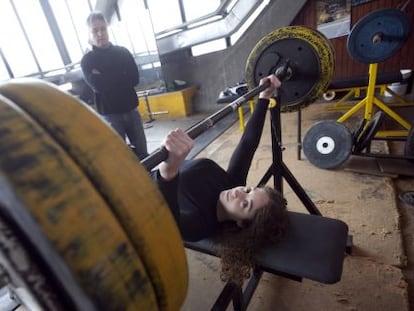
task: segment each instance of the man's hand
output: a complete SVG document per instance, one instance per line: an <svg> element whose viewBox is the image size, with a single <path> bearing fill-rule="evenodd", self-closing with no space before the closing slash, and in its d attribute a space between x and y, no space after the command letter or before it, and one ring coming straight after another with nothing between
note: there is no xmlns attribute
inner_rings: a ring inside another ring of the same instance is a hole
<svg viewBox="0 0 414 311"><path fill-rule="evenodd" d="M102 73L97 69L93 68L95 69L92 69L91 73L93 74L97 74L97 75Z"/></svg>
<svg viewBox="0 0 414 311"><path fill-rule="evenodd" d="M194 146L193 140L181 129L175 129L168 134L164 140L163 144L169 153L167 160L161 163L159 167L159 171L161 176L167 181L173 179L178 173L180 166Z"/></svg>

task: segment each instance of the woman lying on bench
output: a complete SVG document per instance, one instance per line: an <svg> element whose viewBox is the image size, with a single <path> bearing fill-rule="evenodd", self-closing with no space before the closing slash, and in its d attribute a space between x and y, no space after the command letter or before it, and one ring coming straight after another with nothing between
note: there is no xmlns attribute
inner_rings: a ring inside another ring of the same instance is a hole
<svg viewBox="0 0 414 311"><path fill-rule="evenodd" d="M276 76L272 75L260 81L261 85L269 78L271 82L269 87L260 93L254 111L236 148L231 157L227 170L222 169L218 164L209 159L199 159L184 161L193 146L193 140L181 129L172 130L165 138L164 145L169 152L167 160L161 163L158 170L152 172L153 177L166 200L174 216L184 240L189 241L196 241L209 237L217 237L220 247L218 251L222 262L222 268L221 277L223 281L230 281L239 285L248 277L253 266L256 252L269 243L273 242L283 234L287 225L287 216L285 202L280 193L268 186L254 187L246 187L246 180L253 156L259 144L263 129L270 98L275 90L280 87L281 83Z"/></svg>

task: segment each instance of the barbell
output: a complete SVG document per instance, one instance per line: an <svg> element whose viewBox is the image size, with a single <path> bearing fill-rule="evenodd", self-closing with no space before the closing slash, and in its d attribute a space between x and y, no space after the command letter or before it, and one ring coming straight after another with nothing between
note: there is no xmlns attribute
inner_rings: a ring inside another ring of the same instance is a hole
<svg viewBox="0 0 414 311"><path fill-rule="evenodd" d="M354 60L367 64L383 62L397 53L408 38L410 27L410 22L407 15L401 10L392 8L385 8L376 10L365 16L356 23L352 28L347 40L347 48L349 53Z"/></svg>
<svg viewBox="0 0 414 311"><path fill-rule="evenodd" d="M212 127L219 121L235 110L241 105L258 95L263 89L267 88L268 84L259 85L261 79L271 74L275 74L283 81L283 85L278 91L278 102L281 112L291 112L304 108L321 96L329 86L334 70L334 52L329 40L324 35L317 31L303 26L287 26L276 30L263 37L255 46L248 57L245 70L249 91L210 116L185 131L193 139ZM168 152L164 147L160 147L140 162L149 170L150 170L167 158Z"/></svg>
<svg viewBox="0 0 414 311"><path fill-rule="evenodd" d="M82 310L179 310L185 298L188 285L188 269L182 240L174 220L161 194L148 175L148 170L165 158L151 153L151 165L140 164L133 153L120 137L92 110L76 98L61 91L53 84L37 79L23 78L0 83L0 225L0 229L22 249L29 265L36 268L27 272L15 262L13 253L5 252L7 241L0 239L0 261L7 264L9 281L15 286L24 286L31 297L42 307L46 308L59 300L68 308ZM268 85L257 86L261 76L274 73L283 78L284 85L280 90L279 104L284 111L292 111L307 105L324 92L333 72L333 53L329 43L318 31L297 26L276 30L258 43L248 58L246 69L247 80L252 88L248 93L210 117L187 130L194 138L242 104L256 95ZM42 291L30 280L33 271L42 276Z"/></svg>

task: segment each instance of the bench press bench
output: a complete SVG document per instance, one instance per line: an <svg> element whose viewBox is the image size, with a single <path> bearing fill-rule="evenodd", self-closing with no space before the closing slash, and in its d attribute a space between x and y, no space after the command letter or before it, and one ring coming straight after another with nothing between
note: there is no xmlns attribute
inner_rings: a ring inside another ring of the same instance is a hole
<svg viewBox="0 0 414 311"><path fill-rule="evenodd" d="M260 280L262 272L266 272L289 278L300 282L303 278L326 284L332 284L338 282L341 278L343 262L346 252L348 233L348 226L340 220L314 215L295 212L288 212L290 224L284 237L279 241L264 249L257 257L257 266L244 291L233 284L227 283L213 306L211 310L225 310L229 303L233 301L234 310L245 310L249 303ZM217 257L216 244L212 239L205 239L197 242L184 242L186 248Z"/></svg>
<svg viewBox="0 0 414 311"><path fill-rule="evenodd" d="M350 108L353 104L343 104L352 97L359 98L361 90L367 90L369 83L370 75L368 74L353 77L336 79L332 80L327 90L324 94L324 99L326 94L332 93L333 96L337 92L346 92L346 94L333 105L326 110L338 110ZM391 72L385 72L377 73L376 77L375 88L379 88L381 95L384 95L386 91L390 93L389 85L396 83L400 83L407 82L408 79L405 79L400 71L393 71ZM403 101L397 94L393 94L393 96L396 96L398 100Z"/></svg>

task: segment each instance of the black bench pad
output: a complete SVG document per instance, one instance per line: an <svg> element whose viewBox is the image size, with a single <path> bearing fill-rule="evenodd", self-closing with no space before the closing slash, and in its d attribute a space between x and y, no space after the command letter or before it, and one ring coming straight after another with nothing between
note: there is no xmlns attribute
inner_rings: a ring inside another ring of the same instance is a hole
<svg viewBox="0 0 414 311"><path fill-rule="evenodd" d="M369 75L360 75L355 77L349 78L336 79L330 82L328 89L346 89L355 87L359 87L368 86L369 80ZM403 77L400 71L395 71L389 72L378 73L376 79L376 85L380 85L401 82L403 81Z"/></svg>
<svg viewBox="0 0 414 311"><path fill-rule="evenodd" d="M289 217L290 223L287 231L284 237L278 242L264 249L257 257L257 265L264 271L275 274L282 275L286 275L298 278L305 278L327 284L337 283L341 277L348 232L348 227L343 221L325 217L294 212L289 212ZM215 256L217 256L215 242L210 239L205 239L197 242L185 242L185 247Z"/></svg>

